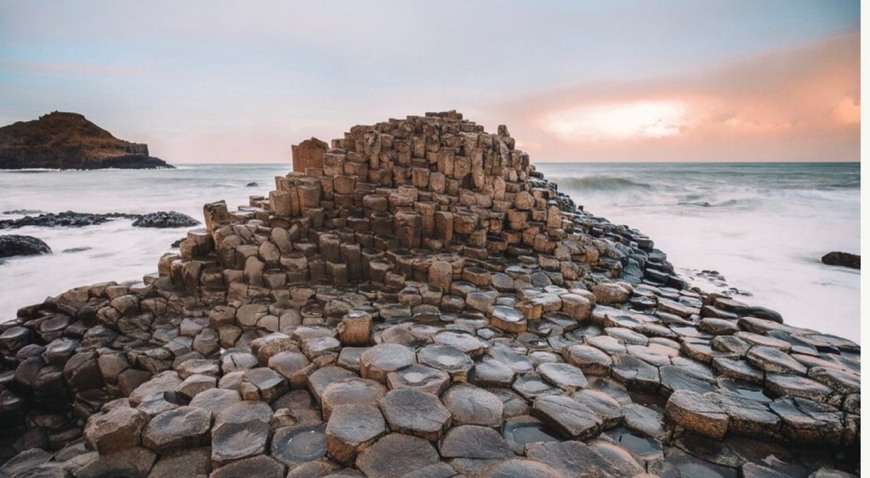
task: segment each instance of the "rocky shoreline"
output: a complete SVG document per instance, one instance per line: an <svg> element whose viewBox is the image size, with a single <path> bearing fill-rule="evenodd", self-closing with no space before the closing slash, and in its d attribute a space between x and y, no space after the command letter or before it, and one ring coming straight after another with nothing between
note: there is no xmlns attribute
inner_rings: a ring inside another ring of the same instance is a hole
<svg viewBox="0 0 870 478"><path fill-rule="evenodd" d="M503 126L494 135L452 111L352 128L305 171L276 178L276 189L234 212L221 201L204 205L205 229L190 231L176 254L165 254L143 282L86 285L20 310L15 321L0 325L0 459L0 476L424 477L849 476L860 474L860 347L851 341L787 325L775 311L687 287L648 236L585 212L537 172Z"/></svg>
<svg viewBox="0 0 870 478"><path fill-rule="evenodd" d="M43 213L36 216L29 215L16 219L0 220L0 229L15 229L28 226L49 227L82 227L102 224L115 219L133 219L133 227L171 228L188 227L196 227L200 222L184 214L174 211L161 211L143 214L121 213L116 212L110 213L82 213L70 211L57 213Z"/></svg>

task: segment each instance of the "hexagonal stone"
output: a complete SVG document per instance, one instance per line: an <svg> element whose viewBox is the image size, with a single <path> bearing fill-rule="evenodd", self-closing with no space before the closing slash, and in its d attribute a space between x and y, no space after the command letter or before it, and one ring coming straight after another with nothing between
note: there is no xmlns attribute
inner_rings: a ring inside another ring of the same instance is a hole
<svg viewBox="0 0 870 478"><path fill-rule="evenodd" d="M715 403L703 395L687 390L677 390L670 395L665 409L666 417L678 425L706 436L723 439L728 430L728 415Z"/></svg>
<svg viewBox="0 0 870 478"><path fill-rule="evenodd" d="M335 366L326 366L318 369L308 377L308 389L319 404L322 400L322 394L329 385L335 382L357 377L355 374L343 368Z"/></svg>
<svg viewBox="0 0 870 478"><path fill-rule="evenodd" d="M211 464L210 451L208 447L203 447L192 449L179 451L160 458L154 465L147 478L169 478L192 477L196 476L201 478L208 476L212 469Z"/></svg>
<svg viewBox="0 0 870 478"><path fill-rule="evenodd" d="M244 401L229 406L217 412L214 417L214 426L216 427L225 423L244 423L252 421L259 421L268 424L270 423L273 415L273 410L267 403L260 401Z"/></svg>
<svg viewBox="0 0 870 478"><path fill-rule="evenodd" d="M577 367L566 363L544 363L538 366L537 371L545 380L562 389L568 391L572 391L576 389L585 387L588 383L586 378L582 371Z"/></svg>
<svg viewBox="0 0 870 478"><path fill-rule="evenodd" d="M291 388L302 388L307 385L308 377L316 368L303 353L296 351L284 351L276 354L269 358L268 366L286 378L290 383Z"/></svg>
<svg viewBox="0 0 870 478"><path fill-rule="evenodd" d="M525 448L528 444L544 442L561 441L554 432L550 431L541 421L528 415L521 415L507 419L504 424L502 434L506 442L515 454L521 455L525 454Z"/></svg>
<svg viewBox="0 0 870 478"><path fill-rule="evenodd" d="M363 353L360 357L360 372L362 377L386 383L388 374L412 365L416 362L416 356L413 350L403 345L389 343L376 345Z"/></svg>
<svg viewBox="0 0 870 478"><path fill-rule="evenodd" d="M778 432L780 420L778 416L771 412L766 403L741 397L716 393L709 393L705 395L718 405L729 417L728 431L745 436L764 438L772 437Z"/></svg>
<svg viewBox="0 0 870 478"><path fill-rule="evenodd" d="M832 367L818 366L810 369L808 373L809 377L841 393L847 394L860 393L860 375L841 370Z"/></svg>
<svg viewBox="0 0 870 478"><path fill-rule="evenodd" d="M172 449L193 447L207 444L209 440L209 433L211 425L211 413L201 408L190 406L185 406L159 414L153 418L145 428L142 438L144 446L161 453Z"/></svg>
<svg viewBox="0 0 870 478"><path fill-rule="evenodd" d="M721 376L737 380L741 380L753 384L761 384L764 380L764 372L757 369L744 360L735 360L723 357L718 357L713 360L712 366Z"/></svg>
<svg viewBox="0 0 870 478"><path fill-rule="evenodd" d="M576 439L586 439L595 436L600 432L603 421L597 414L587 406L565 396L543 396L536 398L531 411L531 415L541 420L551 428L567 438Z"/></svg>
<svg viewBox="0 0 870 478"><path fill-rule="evenodd" d="M568 476L584 476L585 472L592 476L596 476L595 472L608 468L607 463L590 447L580 441L566 441L562 442L531 443L526 449L526 456L531 459L548 465L553 468Z"/></svg>
<svg viewBox="0 0 870 478"><path fill-rule="evenodd" d="M450 424L451 415L441 402L436 395L413 389L395 389L386 394L380 402L380 408L392 431L417 436L433 442L439 440L445 428Z"/></svg>
<svg viewBox="0 0 870 478"><path fill-rule="evenodd" d="M510 448L499 433L492 428L474 425L462 425L449 430L440 444L439 449L442 457L449 458L496 459L513 457L514 455Z"/></svg>
<svg viewBox="0 0 870 478"><path fill-rule="evenodd" d="M620 424L623 418L622 407L619 402L604 392L597 390L582 390L574 394L572 398L576 401L586 406L596 414L602 421L602 428L606 429L614 427Z"/></svg>
<svg viewBox="0 0 870 478"><path fill-rule="evenodd" d="M700 331L715 335L728 335L736 333L740 330L739 327L735 321L718 318L704 318L698 323L697 327Z"/></svg>
<svg viewBox="0 0 870 478"><path fill-rule="evenodd" d="M437 344L448 345L452 346L473 357L483 354L486 348L486 343L485 343L473 335L465 333L453 331L443 331L438 333L433 337L433 341Z"/></svg>
<svg viewBox="0 0 870 478"><path fill-rule="evenodd" d="M485 390L472 385L460 384L452 387L446 391L442 399L445 405L452 415L454 423L458 425L480 425L492 427L500 427L503 421L503 404L497 396Z"/></svg>
<svg viewBox="0 0 870 478"><path fill-rule="evenodd" d="M248 422L238 423L224 423L216 427L212 432L211 449L211 455L212 463L215 468L222 466L230 462L244 458L265 453L270 431L269 424L258 420L253 420Z"/></svg>
<svg viewBox="0 0 870 478"><path fill-rule="evenodd" d="M217 378L209 375L194 374L189 376L180 384L176 387L175 392L180 395L188 399L191 399L198 394L209 389L215 388L217 382Z"/></svg>
<svg viewBox="0 0 870 478"><path fill-rule="evenodd" d="M489 325L492 327L509 333L518 334L526 331L527 325L526 319L521 312L511 307L497 305L492 308Z"/></svg>
<svg viewBox="0 0 870 478"><path fill-rule="evenodd" d="M100 456L78 469L74 475L78 478L97 478L114 477L147 478L156 458L156 454L147 448L135 447Z"/></svg>
<svg viewBox="0 0 870 478"><path fill-rule="evenodd" d="M517 377L511 387L516 392L524 398L530 401L539 396L558 394L562 392L544 380L536 373L529 373Z"/></svg>
<svg viewBox="0 0 870 478"><path fill-rule="evenodd" d="M190 401L189 406L203 409L212 413L216 413L232 405L242 401L241 397L236 390L221 389L209 389L198 394Z"/></svg>
<svg viewBox="0 0 870 478"><path fill-rule="evenodd" d="M637 476L644 472L644 468L632 455L629 451L615 443L610 443L603 440L596 440L590 444L590 448L604 460L607 464L604 471L614 476Z"/></svg>
<svg viewBox="0 0 870 478"><path fill-rule="evenodd" d="M140 438L143 427L148 423L148 415L140 410L126 406L118 406L107 411L90 417L84 430L84 438L91 447L104 455L126 448L137 447L140 443Z"/></svg>
<svg viewBox="0 0 870 478"><path fill-rule="evenodd" d="M466 382L468 373L475 364L467 354L452 346L446 345L429 345L418 350L418 361L421 363L445 372L449 374L452 380L460 382Z"/></svg>
<svg viewBox="0 0 870 478"><path fill-rule="evenodd" d="M676 390L690 390L702 394L715 390L715 387L712 382L698 378L682 367L667 365L659 368L661 380L661 385L665 392L669 394Z"/></svg>
<svg viewBox="0 0 870 478"><path fill-rule="evenodd" d="M324 420L328 420L333 409L338 406L355 404L358 405L376 405L381 398L387 393L387 389L381 383L371 380L354 377L333 383L327 386L322 395L322 407Z"/></svg>
<svg viewBox="0 0 870 478"><path fill-rule="evenodd" d="M636 357L626 354L618 354L613 357L613 362L612 375L616 380L625 385L627 389L634 391L643 391L653 393L657 391L660 385L659 371L656 367Z"/></svg>
<svg viewBox="0 0 870 478"><path fill-rule="evenodd" d="M377 406L371 405L342 405L335 408L326 427L326 433L327 453L329 457L341 463L352 464L360 451L386 433L386 425L383 417Z"/></svg>
<svg viewBox="0 0 870 478"><path fill-rule="evenodd" d="M318 460L326 456L327 450L325 432L326 424L317 424L315 425L300 425L278 428L274 433L271 445L271 456L277 460L291 467Z"/></svg>
<svg viewBox="0 0 870 478"><path fill-rule="evenodd" d="M586 375L608 375L612 366L612 359L608 354L597 348L587 345L576 344L564 349L562 353L564 358L567 362L576 366Z"/></svg>
<svg viewBox="0 0 870 478"><path fill-rule="evenodd" d="M488 350L487 355L500 362L508 366L514 373L526 373L534 370L534 365L530 359L525 355L515 350L503 345L495 345Z"/></svg>
<svg viewBox="0 0 870 478"><path fill-rule="evenodd" d="M770 404L770 409L782 419L782 432L788 438L797 442L836 445L842 438L844 428L842 417L842 413L833 407L802 398L780 397Z"/></svg>
<svg viewBox="0 0 870 478"><path fill-rule="evenodd" d="M356 462L356 466L369 478L386 478L399 477L435 464L439 462L440 458L434 447L426 440L416 437L396 433L392 433L383 437L372 445L361 452Z"/></svg>
<svg viewBox="0 0 870 478"><path fill-rule="evenodd" d="M267 367L260 367L251 369L245 371L243 382L253 386L253 390L260 399L271 403L279 397L289 391L289 385L286 379L272 369Z"/></svg>
<svg viewBox="0 0 870 478"><path fill-rule="evenodd" d="M495 462L484 467L476 476L480 478L568 478L568 476L551 467L546 464L536 461L516 458L508 460Z"/></svg>
<svg viewBox="0 0 870 478"><path fill-rule="evenodd" d="M818 402L825 403L839 402L842 396L829 387L809 378L791 375L784 375L768 373L765 380L765 389L770 392L775 396L787 396L804 398Z"/></svg>
<svg viewBox="0 0 870 478"><path fill-rule="evenodd" d="M510 386L514 379L514 373L512 369L505 364L489 356L483 358L478 362L474 364L471 375L471 382L479 386L494 387L505 387Z"/></svg>
<svg viewBox="0 0 870 478"><path fill-rule="evenodd" d="M807 368L788 354L776 348L765 346L754 346L746 355L746 359L755 367L766 372L779 373L790 373L800 375L806 375Z"/></svg>
<svg viewBox="0 0 870 478"><path fill-rule="evenodd" d="M221 359L221 371L225 374L235 371L253 368L258 366L259 362L256 356L250 353L244 352L228 352Z"/></svg>
<svg viewBox="0 0 870 478"><path fill-rule="evenodd" d="M387 376L387 384L391 389L404 388L409 388L438 395L445 390L450 383L450 375L443 371L425 365L415 364L394 372L390 372Z"/></svg>
<svg viewBox="0 0 870 478"><path fill-rule="evenodd" d="M142 403L153 399L162 397L165 392L173 392L182 381L174 371L164 371L154 376L149 380L138 386L129 396L129 402L132 407L137 407Z"/></svg>
<svg viewBox="0 0 870 478"><path fill-rule="evenodd" d="M226 478L249 477L255 476L259 478L284 478L285 474L285 469L284 465L265 455L259 455L254 457L248 458L231 463L216 470L210 476L210 478Z"/></svg>

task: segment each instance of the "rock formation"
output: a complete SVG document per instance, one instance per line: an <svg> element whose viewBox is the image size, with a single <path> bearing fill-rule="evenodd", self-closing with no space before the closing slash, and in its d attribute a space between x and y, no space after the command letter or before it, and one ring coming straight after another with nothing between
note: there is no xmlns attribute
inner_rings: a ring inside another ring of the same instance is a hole
<svg viewBox="0 0 870 478"><path fill-rule="evenodd" d="M821 258L822 262L827 265L843 266L844 267L856 269L860 269L860 255L843 252L829 252Z"/></svg>
<svg viewBox="0 0 870 478"><path fill-rule="evenodd" d="M115 138L112 134L89 121L82 115L74 113L53 112L42 116L37 121L19 122L0 128L0 169L46 168L51 169L102 169L106 168L137 169L172 168L160 158L149 156L148 145L133 143Z"/></svg>
<svg viewBox="0 0 870 478"><path fill-rule="evenodd" d="M104 283L73 289L40 304L22 308L14 322L0 326L0 412L1 454L10 458L0 472L13 476L39 469L43 476L123 476L300 477L323 476L418 477L848 476L859 471L860 347L847 340L783 324L776 312L687 287L648 236L585 212L537 172L503 126L494 135L452 111L356 127L332 143L321 163L276 179L276 189L231 212L223 201L204 205L205 228L188 232L177 253L161 256L156 272L135 283Z"/></svg>
<svg viewBox="0 0 870 478"><path fill-rule="evenodd" d="M19 235L0 235L0 258L24 255L34 255L51 254L51 248L43 241L35 237Z"/></svg>

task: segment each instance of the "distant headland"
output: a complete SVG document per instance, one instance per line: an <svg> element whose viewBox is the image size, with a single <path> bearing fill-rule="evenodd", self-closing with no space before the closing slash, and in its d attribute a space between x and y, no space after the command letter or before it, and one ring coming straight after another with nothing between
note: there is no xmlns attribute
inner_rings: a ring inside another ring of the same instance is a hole
<svg viewBox="0 0 870 478"><path fill-rule="evenodd" d="M59 169L81 169L85 170L113 168L126 169L149 169L174 167L160 159L149 155L148 145L139 143L134 143L119 139L87 119L82 114L56 111L42 116L37 120L16 123L0 128L0 169L19 169L36 168Z"/></svg>

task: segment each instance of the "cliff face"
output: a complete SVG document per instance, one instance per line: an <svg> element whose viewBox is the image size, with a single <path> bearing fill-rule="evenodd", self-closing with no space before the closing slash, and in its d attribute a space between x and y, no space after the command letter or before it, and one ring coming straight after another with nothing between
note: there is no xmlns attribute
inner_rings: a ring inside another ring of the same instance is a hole
<svg viewBox="0 0 870 478"><path fill-rule="evenodd" d="M112 134L89 121L82 115L75 113L53 112L42 116L37 121L19 122L0 128L0 169L46 168L55 169L95 169L112 168L135 169L168 168L172 167L159 158L149 156L147 144L133 143L115 138Z"/></svg>

